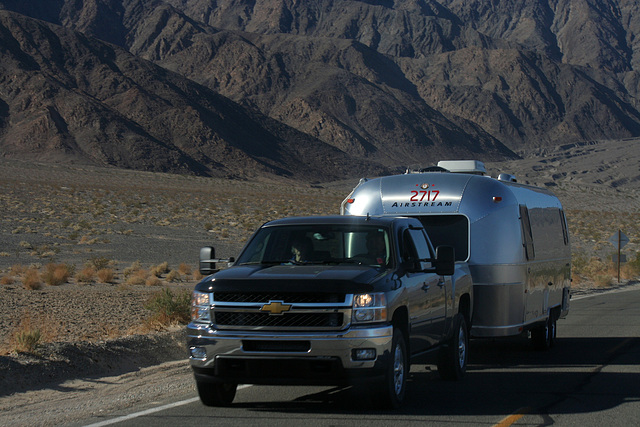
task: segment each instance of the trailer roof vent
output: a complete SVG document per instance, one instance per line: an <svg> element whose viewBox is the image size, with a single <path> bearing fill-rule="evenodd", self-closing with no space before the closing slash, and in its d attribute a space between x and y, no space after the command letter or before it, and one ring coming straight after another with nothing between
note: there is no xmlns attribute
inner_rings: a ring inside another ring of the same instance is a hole
<svg viewBox="0 0 640 427"><path fill-rule="evenodd" d="M416 174L420 173L441 172L450 172L450 171L444 168L437 166L431 166L424 168L418 166L416 167L408 167L405 172L405 174Z"/></svg>
<svg viewBox="0 0 640 427"><path fill-rule="evenodd" d="M481 175L486 175L486 169L483 162L475 160L449 160L447 161L439 161L438 166L446 169L453 173L463 173Z"/></svg>
<svg viewBox="0 0 640 427"><path fill-rule="evenodd" d="M499 174L497 179L500 181L515 182L517 182L516 176L510 174L504 173L500 173L502 174Z"/></svg>

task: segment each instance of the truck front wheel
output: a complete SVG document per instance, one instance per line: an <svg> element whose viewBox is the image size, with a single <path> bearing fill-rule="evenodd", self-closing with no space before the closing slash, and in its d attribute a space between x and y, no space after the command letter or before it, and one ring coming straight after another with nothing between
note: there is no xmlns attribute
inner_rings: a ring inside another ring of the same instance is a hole
<svg viewBox="0 0 640 427"><path fill-rule="evenodd" d="M465 375L468 361L468 332L464 316L460 312L453 318L453 335L440 351L437 367L441 378L445 380L459 380Z"/></svg>
<svg viewBox="0 0 640 427"><path fill-rule="evenodd" d="M196 381L199 396L202 403L207 406L229 406L235 397L237 386L236 384L227 384L209 383L198 381Z"/></svg>
<svg viewBox="0 0 640 427"><path fill-rule="evenodd" d="M406 389L406 382L410 368L405 337L400 329L394 327L391 352L389 362L386 368L386 374L380 390L376 390L376 404L388 409L395 409L400 407L404 400Z"/></svg>

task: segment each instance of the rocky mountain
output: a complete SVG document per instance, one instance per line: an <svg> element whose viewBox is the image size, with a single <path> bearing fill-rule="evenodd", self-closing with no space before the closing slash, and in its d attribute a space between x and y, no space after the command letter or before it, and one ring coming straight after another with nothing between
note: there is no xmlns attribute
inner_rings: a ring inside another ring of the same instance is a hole
<svg viewBox="0 0 640 427"><path fill-rule="evenodd" d="M553 0L491 2L475 0L320 0L312 2L289 0L90 0L82 2L67 0L0 0L1 15L0 42L0 149L5 157L37 152L40 157L70 157L127 167L220 175L272 174L321 180L448 158L510 159L533 149L598 139L626 138L640 135L640 5L630 0Z"/></svg>

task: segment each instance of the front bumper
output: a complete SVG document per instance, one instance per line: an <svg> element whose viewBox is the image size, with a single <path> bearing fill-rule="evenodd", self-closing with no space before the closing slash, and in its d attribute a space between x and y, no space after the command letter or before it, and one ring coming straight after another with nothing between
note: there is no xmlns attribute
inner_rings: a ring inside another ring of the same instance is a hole
<svg viewBox="0 0 640 427"><path fill-rule="evenodd" d="M249 384L325 384L330 385L351 383L362 378L374 378L384 374L384 369L391 349L393 332L392 326L388 325L364 328L352 328L345 331L332 333L322 332L311 333L291 332L286 333L260 332L219 331L204 325L191 323L187 331L190 362L197 380L204 382L229 382ZM369 360L354 360L354 351L359 349L375 350L375 356Z"/></svg>

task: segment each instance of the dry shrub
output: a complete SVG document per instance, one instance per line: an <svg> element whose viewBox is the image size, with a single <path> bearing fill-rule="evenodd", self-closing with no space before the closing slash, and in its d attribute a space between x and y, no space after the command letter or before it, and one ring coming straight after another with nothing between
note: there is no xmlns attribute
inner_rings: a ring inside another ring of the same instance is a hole
<svg viewBox="0 0 640 427"><path fill-rule="evenodd" d="M75 277L78 282L85 283L90 283L94 281L95 279L96 274L96 270L91 266L85 266L84 268L77 273Z"/></svg>
<svg viewBox="0 0 640 427"><path fill-rule="evenodd" d="M30 268L25 272L23 280L23 285L25 289L32 290L36 290L42 288L42 281L39 274L38 270L34 268Z"/></svg>
<svg viewBox="0 0 640 427"><path fill-rule="evenodd" d="M604 262L600 257L591 257L588 261L586 258L578 256L573 256L572 268L573 282L576 285L582 282L592 282L598 287L605 287L610 285L612 279L617 276L617 267L611 262Z"/></svg>
<svg viewBox="0 0 640 427"><path fill-rule="evenodd" d="M99 238L91 238L91 236L87 235L83 235L85 236L82 236L78 243L79 244L91 245L97 243L98 239Z"/></svg>
<svg viewBox="0 0 640 427"><path fill-rule="evenodd" d="M140 261L135 261L135 262L131 264L132 265L124 269L123 274L126 278L140 270L141 270L142 267Z"/></svg>
<svg viewBox="0 0 640 427"><path fill-rule="evenodd" d="M199 281L203 279L204 277L199 271L195 271L197 272L193 273L193 279Z"/></svg>
<svg viewBox="0 0 640 427"><path fill-rule="evenodd" d="M171 282L182 281L182 279L181 275L178 271L174 270L172 270L167 274L166 279L167 281Z"/></svg>
<svg viewBox="0 0 640 427"><path fill-rule="evenodd" d="M115 266L116 262L105 257L93 257L84 264L87 266L91 266L97 271L104 269L111 268Z"/></svg>
<svg viewBox="0 0 640 427"><path fill-rule="evenodd" d="M35 352L36 348L40 344L41 334L40 329L34 328L36 329L23 329L16 332L12 339L13 339L15 350L18 352L24 352L31 353Z"/></svg>
<svg viewBox="0 0 640 427"><path fill-rule="evenodd" d="M621 267L621 274L622 278L630 280L637 278L640 274L640 252L636 254L636 258L625 263Z"/></svg>
<svg viewBox="0 0 640 427"><path fill-rule="evenodd" d="M59 323L48 317L43 315L37 316L33 316L26 310L20 320L19 324L10 336L10 341L15 350L19 352L25 352L34 353L39 345L44 342L51 342L56 340L59 336L61 327Z"/></svg>
<svg viewBox="0 0 640 427"><path fill-rule="evenodd" d="M14 279L10 276L2 276L0 279L0 285L10 285L14 283Z"/></svg>
<svg viewBox="0 0 640 427"><path fill-rule="evenodd" d="M162 281L156 276L155 275L151 275L146 279L145 284L147 286L157 286L161 285Z"/></svg>
<svg viewBox="0 0 640 427"><path fill-rule="evenodd" d="M597 275L594 280L595 286L598 287L606 287L610 285L611 285L612 276L610 275Z"/></svg>
<svg viewBox="0 0 640 427"><path fill-rule="evenodd" d="M111 325L107 324L103 325L102 325L100 334L102 339L114 339L119 337L123 335L121 331L117 328Z"/></svg>
<svg viewBox="0 0 640 427"><path fill-rule="evenodd" d="M190 321L191 298L191 294L188 290L174 294L169 288L165 288L155 294L151 297L144 307L152 312L151 316L145 323L147 328L151 330L161 330L168 326L176 324L186 324Z"/></svg>
<svg viewBox="0 0 640 427"><path fill-rule="evenodd" d="M160 277L164 274L168 273L169 271L169 267L168 262L164 262L160 264L152 268L151 267L150 273L156 277Z"/></svg>
<svg viewBox="0 0 640 427"><path fill-rule="evenodd" d="M14 264L9 271L10 275L14 276L18 276L22 275L27 271L26 267L20 264Z"/></svg>
<svg viewBox="0 0 640 427"><path fill-rule="evenodd" d="M101 283L110 283L108 284L114 283L115 275L114 270L110 268L105 268L98 270L96 274L98 278Z"/></svg>
<svg viewBox="0 0 640 427"><path fill-rule="evenodd" d="M58 286L66 283L71 275L70 269L67 265L63 264L56 264L50 263L45 266L45 270L42 277L46 284L52 286Z"/></svg>
<svg viewBox="0 0 640 427"><path fill-rule="evenodd" d="M128 285L144 285L146 282L147 278L149 275L148 271L143 269L140 269L136 270L132 273L130 273L126 281L127 286Z"/></svg>
<svg viewBox="0 0 640 427"><path fill-rule="evenodd" d="M178 268L178 272L184 275L190 275L192 274L192 270L191 266L185 263L181 263Z"/></svg>

